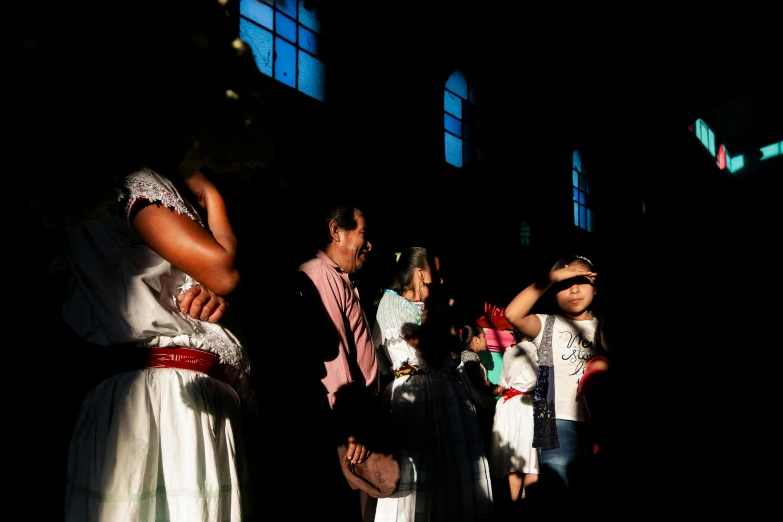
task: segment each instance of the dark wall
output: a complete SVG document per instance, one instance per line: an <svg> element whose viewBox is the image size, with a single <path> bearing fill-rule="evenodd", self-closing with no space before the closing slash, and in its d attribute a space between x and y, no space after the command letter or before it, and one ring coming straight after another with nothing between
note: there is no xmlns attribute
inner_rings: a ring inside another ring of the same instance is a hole
<svg viewBox="0 0 783 522"><path fill-rule="evenodd" d="M374 2L324 2L330 40L327 46L327 102L319 103L258 73L255 84L263 124L257 145L267 163L252 175L220 177L242 246L243 287L236 309L253 355L262 361L285 355L287 331L271 342L254 332L260 317L268 326L289 312L288 276L317 249L321 211L337 201L353 201L366 211L374 252L358 279L367 302L382 282L384 265L395 251L412 244L432 244L444 255L444 271L467 321L486 299L503 305L562 256L576 252L593 259L599 267L600 295L638 322L633 358L638 367L638 384L633 389L646 409L636 413L650 433L634 433L641 446L673 451L653 467L671 469L676 481L699 476L699 465L725 479L716 490L737 486L730 478L737 467L724 456L741 454L760 439L755 430L760 402L736 404L748 386L778 382L761 368L774 347L761 331L775 320L762 305L768 297L777 302L778 195L782 178L777 171L756 179L719 172L686 125L721 98L682 95L693 77L656 78L666 60L637 55L635 63L598 59L606 49L565 25L540 36L540 20L560 20L549 14L526 12L527 17L486 9L473 2L426 2L408 6ZM13 358L24 362L11 412L58 441L29 452L45 462L29 467L36 477L49 476L54 490L60 487L67 436L91 369L72 340L57 318L63 288L51 285L46 273L52 242L23 205L14 200L10 251L14 256L10 299L23 319L22 346L15 344ZM476 81L484 116L484 154L481 160L459 171L443 162L442 102L444 81L459 66ZM114 58L111 46L89 46L89 37L56 60L22 63L20 77L40 88L25 102L45 130L50 119L35 107L66 105L82 85L73 71L97 70ZM47 35L47 45L69 48L72 35L89 35L93 24L121 19L123 6L104 6L97 12L60 3L24 16L31 33ZM26 150L23 175L46 181L65 174L83 183L84 164L94 169L112 157L89 146L56 148L45 164L40 163L54 145L42 139ZM596 232L588 235L573 226L570 195L571 153L578 147L595 186ZM517 233L523 218L532 227L530 248L521 249ZM697 77L706 66L699 57L683 66ZM650 490L657 499L670 491L665 480ZM745 430L737 439L715 435L739 426ZM78 107L86 115L105 110L98 104ZM690 39L669 52L688 54ZM647 202L648 216L640 215L640 200ZM683 447L691 460L675 458ZM525 31L506 31L518 23Z"/></svg>

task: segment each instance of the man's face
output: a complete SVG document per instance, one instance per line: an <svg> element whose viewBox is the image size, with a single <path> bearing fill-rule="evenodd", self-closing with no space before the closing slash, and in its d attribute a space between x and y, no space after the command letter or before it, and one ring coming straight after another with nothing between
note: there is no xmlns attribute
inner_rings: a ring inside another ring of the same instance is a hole
<svg viewBox="0 0 783 522"><path fill-rule="evenodd" d="M370 242L366 240L366 223L364 217L357 212L355 215L358 226L353 230L349 231L341 230L342 236L341 245L344 250L346 259L348 260L349 265L343 269L352 274L356 272L362 267L366 260L366 255L372 248Z"/></svg>

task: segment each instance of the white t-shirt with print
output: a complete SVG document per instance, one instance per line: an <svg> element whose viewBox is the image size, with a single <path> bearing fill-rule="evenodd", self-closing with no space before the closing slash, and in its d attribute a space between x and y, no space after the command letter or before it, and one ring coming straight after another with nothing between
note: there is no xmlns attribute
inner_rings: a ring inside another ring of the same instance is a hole
<svg viewBox="0 0 783 522"><path fill-rule="evenodd" d="M584 373L587 362L599 352L594 344L597 325L595 317L589 320L574 321L556 314L552 335L552 351L555 379L555 413L557 419L587 422L589 418L587 409L583 399L577 392L579 382ZM543 340L546 320L548 316L544 314L536 314L541 322L541 330L533 342L538 348Z"/></svg>

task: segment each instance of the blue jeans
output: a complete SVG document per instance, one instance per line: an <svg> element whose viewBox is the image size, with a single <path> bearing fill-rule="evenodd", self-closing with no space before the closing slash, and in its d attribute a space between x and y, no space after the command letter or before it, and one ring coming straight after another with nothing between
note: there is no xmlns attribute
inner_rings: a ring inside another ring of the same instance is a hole
<svg viewBox="0 0 783 522"><path fill-rule="evenodd" d="M569 488L570 479L583 470L583 465L593 456L593 441L590 423L556 419L556 425L559 444L559 448L544 451L540 451L540 467L552 469L560 479L565 489Z"/></svg>

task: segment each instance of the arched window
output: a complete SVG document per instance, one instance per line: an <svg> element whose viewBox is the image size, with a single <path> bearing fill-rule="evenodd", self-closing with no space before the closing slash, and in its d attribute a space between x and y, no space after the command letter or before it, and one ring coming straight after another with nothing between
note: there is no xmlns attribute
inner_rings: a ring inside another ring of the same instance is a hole
<svg viewBox="0 0 783 522"><path fill-rule="evenodd" d="M456 167L461 167L480 157L480 151L477 142L478 117L475 90L461 70L456 70L446 81L444 92L444 122L445 160Z"/></svg>
<svg viewBox="0 0 783 522"><path fill-rule="evenodd" d="M581 157L577 149L573 151L572 173L572 182L574 221L575 225L589 232L593 232L593 220L591 204L591 189L590 182L582 166Z"/></svg>
<svg viewBox="0 0 783 522"><path fill-rule="evenodd" d="M252 48L257 68L262 73L271 77L316 99L323 101L325 93L325 68L321 60L320 23L314 6L303 0L240 0L240 14L239 37Z"/></svg>

